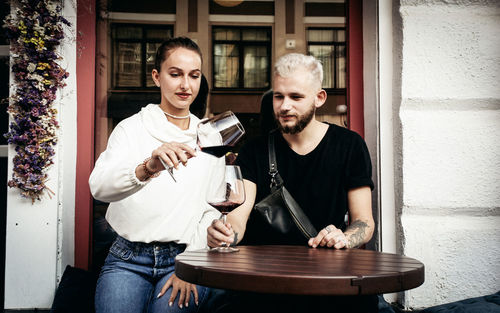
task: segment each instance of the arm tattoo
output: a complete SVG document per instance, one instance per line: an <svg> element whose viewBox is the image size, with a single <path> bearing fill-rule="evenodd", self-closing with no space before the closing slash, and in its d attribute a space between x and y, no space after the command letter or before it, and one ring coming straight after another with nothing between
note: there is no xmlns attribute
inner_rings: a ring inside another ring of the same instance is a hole
<svg viewBox="0 0 500 313"><path fill-rule="evenodd" d="M365 240L366 236L366 231L368 227L369 227L367 223L361 220L356 220L350 224L347 228L345 232L348 238L348 248L355 248L363 244Z"/></svg>

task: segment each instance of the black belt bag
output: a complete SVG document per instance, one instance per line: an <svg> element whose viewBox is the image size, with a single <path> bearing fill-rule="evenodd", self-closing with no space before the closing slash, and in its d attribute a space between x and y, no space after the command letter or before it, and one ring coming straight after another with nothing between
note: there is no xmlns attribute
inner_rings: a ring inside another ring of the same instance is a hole
<svg viewBox="0 0 500 313"><path fill-rule="evenodd" d="M302 234L303 238L308 239L317 235L317 231L292 196L284 186L283 181L278 172L274 144L274 133L270 132L268 141L269 147L269 174L271 177L271 194L266 197L253 207L262 223L267 224L277 236L291 240L297 237L298 233Z"/></svg>

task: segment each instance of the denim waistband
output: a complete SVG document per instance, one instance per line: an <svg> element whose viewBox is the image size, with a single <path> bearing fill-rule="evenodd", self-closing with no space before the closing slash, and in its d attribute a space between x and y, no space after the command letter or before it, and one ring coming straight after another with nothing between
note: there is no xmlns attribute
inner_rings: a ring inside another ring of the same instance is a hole
<svg viewBox="0 0 500 313"><path fill-rule="evenodd" d="M157 253L167 252L174 256L183 252L186 248L186 244L180 244L173 242L152 242L148 243L140 242L133 242L126 239L120 236L117 236L113 244L113 248L123 250L121 249L131 250L136 252L149 253L154 253L154 251Z"/></svg>

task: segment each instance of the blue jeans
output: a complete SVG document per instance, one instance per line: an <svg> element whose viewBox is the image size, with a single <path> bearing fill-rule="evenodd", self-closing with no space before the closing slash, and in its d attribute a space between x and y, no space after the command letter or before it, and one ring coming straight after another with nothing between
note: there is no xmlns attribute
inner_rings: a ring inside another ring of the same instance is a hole
<svg viewBox="0 0 500 313"><path fill-rule="evenodd" d="M96 289L95 302L96 313L135 313L198 312L203 305L208 292L208 287L197 286L199 301L198 307L194 301L194 296L192 292L188 307L179 308L178 303L179 294L171 307L168 304L172 290L171 286L161 298L156 298L167 280L174 274L175 256L185 250L185 246L174 243L145 243L131 242L118 236L112 246L101 270Z"/></svg>

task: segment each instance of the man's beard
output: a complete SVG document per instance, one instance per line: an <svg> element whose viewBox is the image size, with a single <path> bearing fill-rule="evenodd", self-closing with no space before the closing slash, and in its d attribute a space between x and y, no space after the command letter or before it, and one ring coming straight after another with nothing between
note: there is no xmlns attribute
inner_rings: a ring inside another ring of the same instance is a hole
<svg viewBox="0 0 500 313"><path fill-rule="evenodd" d="M294 125L290 126L284 126L280 123L279 118L279 113L278 116L275 113L275 119L278 126L278 128L282 133L289 134L293 135L301 132L311 121L315 113L316 108L314 104L310 107L312 108L304 114L299 116L297 116L297 121Z"/></svg>

